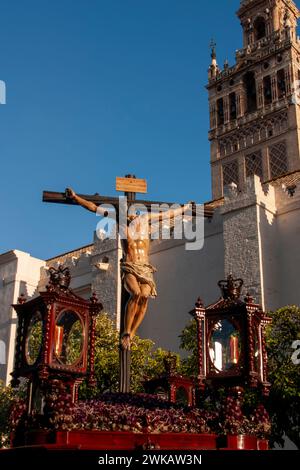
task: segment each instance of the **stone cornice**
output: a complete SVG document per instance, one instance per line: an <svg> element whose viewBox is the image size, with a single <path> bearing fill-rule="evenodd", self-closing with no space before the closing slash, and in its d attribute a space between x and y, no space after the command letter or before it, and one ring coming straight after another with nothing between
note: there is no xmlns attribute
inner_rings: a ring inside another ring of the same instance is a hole
<svg viewBox="0 0 300 470"><path fill-rule="evenodd" d="M233 185L226 187L225 203L220 209L220 213L223 215L234 211L243 210L250 207L257 206L261 207L274 216L277 215L277 210L275 202L275 189L270 184L267 188L263 189L259 178L255 175L246 179L246 188L242 191L238 191L237 187Z"/></svg>

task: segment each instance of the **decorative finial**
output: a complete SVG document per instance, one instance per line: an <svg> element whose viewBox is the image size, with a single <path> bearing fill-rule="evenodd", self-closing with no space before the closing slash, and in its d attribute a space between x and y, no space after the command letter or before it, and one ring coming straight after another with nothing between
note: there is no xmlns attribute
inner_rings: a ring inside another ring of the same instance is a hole
<svg viewBox="0 0 300 470"><path fill-rule="evenodd" d="M167 355L163 358L164 367L167 375L169 376L176 375L177 363L177 356L169 351Z"/></svg>
<svg viewBox="0 0 300 470"><path fill-rule="evenodd" d="M211 55L212 60L216 60L217 56L216 55L216 47L217 45L214 39L212 38L210 43Z"/></svg>
<svg viewBox="0 0 300 470"><path fill-rule="evenodd" d="M229 63L227 57L224 62L224 68L225 70L229 68Z"/></svg>
<svg viewBox="0 0 300 470"><path fill-rule="evenodd" d="M53 267L50 267L48 272L49 274L49 283L47 287L46 285L47 290L52 291L57 289L60 290L64 291L68 291L71 280L71 277L69 268L67 267L64 268L63 265L59 265L57 269Z"/></svg>
<svg viewBox="0 0 300 470"><path fill-rule="evenodd" d="M93 292L91 297L90 298L90 309L92 316L96 316L97 315L103 310L103 306L101 302L99 300L96 293L94 292Z"/></svg>
<svg viewBox="0 0 300 470"><path fill-rule="evenodd" d="M195 305L196 308L203 308L204 306L202 299L199 297L198 297L196 302Z"/></svg>
<svg viewBox="0 0 300 470"><path fill-rule="evenodd" d="M254 302L254 297L248 292L245 297L244 300L245 302L249 304L253 304Z"/></svg>
<svg viewBox="0 0 300 470"><path fill-rule="evenodd" d="M24 294L25 293L21 293L18 299L18 304L22 304L21 305L25 303L26 302L26 298Z"/></svg>
<svg viewBox="0 0 300 470"><path fill-rule="evenodd" d="M219 70L217 62L216 45L216 43L213 38L210 43L211 55L211 64L209 68L209 79L215 79L219 72Z"/></svg>
<svg viewBox="0 0 300 470"><path fill-rule="evenodd" d="M94 291L92 295L90 298L90 302L93 304L97 304L99 302L98 299L97 295Z"/></svg>
<svg viewBox="0 0 300 470"><path fill-rule="evenodd" d="M241 289L243 285L243 280L239 278L240 279L233 279L233 278L232 274L228 274L227 280L222 280L218 282L218 286L220 287L222 294L223 299L228 300L232 300L234 301L239 299L241 291Z"/></svg>

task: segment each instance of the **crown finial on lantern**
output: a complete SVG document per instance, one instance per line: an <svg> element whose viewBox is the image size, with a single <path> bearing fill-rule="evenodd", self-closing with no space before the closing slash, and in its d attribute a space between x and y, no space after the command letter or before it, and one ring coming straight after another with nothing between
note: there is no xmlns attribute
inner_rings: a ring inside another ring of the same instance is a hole
<svg viewBox="0 0 300 470"><path fill-rule="evenodd" d="M64 291L68 291L70 284L71 280L71 276L70 271L68 267L63 267L63 265L59 265L58 268L50 267L49 270L49 285L48 283L47 289L51 291L54 290L59 289Z"/></svg>
<svg viewBox="0 0 300 470"><path fill-rule="evenodd" d="M90 298L90 302L93 304L97 304L99 302L98 299L96 292L93 292L91 297Z"/></svg>
<svg viewBox="0 0 300 470"><path fill-rule="evenodd" d="M19 297L18 298L18 304L22 304L21 305L25 303L27 299L26 298L24 294L25 293L21 293Z"/></svg>
<svg viewBox="0 0 300 470"><path fill-rule="evenodd" d="M203 299L202 301L201 297L198 297L196 302L195 305L196 308L203 308L204 306Z"/></svg>
<svg viewBox="0 0 300 470"><path fill-rule="evenodd" d="M248 291L244 299L244 301L249 304L253 304L254 302L254 298Z"/></svg>
<svg viewBox="0 0 300 470"><path fill-rule="evenodd" d="M227 280L222 280L218 282L218 286L220 287L222 294L223 299L235 300L239 299L241 292L241 291L243 284L243 280L239 278L240 279L234 279L232 275L233 274L229 274L227 278Z"/></svg>

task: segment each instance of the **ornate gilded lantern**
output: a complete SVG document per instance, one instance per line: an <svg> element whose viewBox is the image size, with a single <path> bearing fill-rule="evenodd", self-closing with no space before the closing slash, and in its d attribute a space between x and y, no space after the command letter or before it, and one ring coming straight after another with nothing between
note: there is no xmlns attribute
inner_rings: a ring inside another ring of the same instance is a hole
<svg viewBox="0 0 300 470"><path fill-rule="evenodd" d="M28 414L35 410L41 412L47 395L55 388L60 390L60 395L68 395L74 403L77 398L77 388L84 378L88 377L91 384L95 383L94 370L94 356L95 324L96 316L103 309L95 295L88 301L77 296L69 287L71 279L69 269L61 267L57 269L49 268L50 279L45 292L41 292L39 296L28 301L21 296L18 304L13 306L18 314L18 323L16 343L15 362L12 385L17 386L21 377L29 378L28 399Z"/></svg>
<svg viewBox="0 0 300 470"><path fill-rule="evenodd" d="M198 387L201 391L210 383L214 386L223 386L242 387L248 385L255 388L260 386L264 394L268 394L269 386L267 379L267 357L265 339L265 328L271 319L264 313L259 305L254 303L253 298L247 295L243 302L240 298L240 294L243 283L241 279L234 280L230 274L227 279L218 283L222 293L221 299L205 308L200 298L196 303L195 308L190 312L196 320L197 324L198 366Z"/></svg>

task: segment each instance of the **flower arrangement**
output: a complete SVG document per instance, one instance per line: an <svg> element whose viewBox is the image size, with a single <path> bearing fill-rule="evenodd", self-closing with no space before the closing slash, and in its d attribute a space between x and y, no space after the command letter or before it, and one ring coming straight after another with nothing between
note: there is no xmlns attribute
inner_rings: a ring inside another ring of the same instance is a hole
<svg viewBox="0 0 300 470"><path fill-rule="evenodd" d="M241 399L230 396L226 397L221 405L221 417L220 426L221 434L226 434L237 435L241 434L248 435L253 435L259 438L267 438L271 432L271 425L269 416L266 410L262 404L258 405L256 409L251 413L246 414L243 408Z"/></svg>
<svg viewBox="0 0 300 470"><path fill-rule="evenodd" d="M26 407L26 403L24 399L17 397L16 397L10 409L10 430L15 431L19 425L21 421L25 419Z"/></svg>
<svg viewBox="0 0 300 470"><path fill-rule="evenodd" d="M151 395L141 394L132 395L128 394L103 394L96 399L80 401L75 404L71 404L67 396L64 401L58 396L52 396L51 400L46 406L45 412L48 413L48 419L40 415L33 415L27 423L31 429L62 430L88 430L111 431L126 431L136 433L146 432L155 434L160 433L210 433L217 417L216 413L195 408L191 409L175 405ZM11 422L14 430L23 417L24 408L17 403L11 415Z"/></svg>
<svg viewBox="0 0 300 470"><path fill-rule="evenodd" d="M251 435L264 439L269 436L271 429L269 416L263 405L259 405L252 413L245 413L241 400L232 396L224 397L222 401L213 403L207 408L189 408L174 404L156 396L145 394L126 394L110 393L101 395L96 399L78 401L75 405L71 403L71 396L64 396L63 400L60 394L53 393L45 405L45 415L34 414L29 418L24 420L25 404L20 400L16 401L11 413L11 427L15 431L19 423L23 423L27 429L62 430L70 431L75 430L120 431L138 433L187 433L192 434L215 433L219 435L236 435L240 434Z"/></svg>
<svg viewBox="0 0 300 470"><path fill-rule="evenodd" d="M124 431L139 433L145 432L150 433L207 433L211 432L211 428L210 423L216 418L213 413L196 409L189 409L173 405L164 400L159 399L155 396L139 394L135 395L113 394L102 395L97 399L84 401L80 401L70 409L71 413L60 412L63 410L58 410L51 419L52 424L55 429L76 430Z"/></svg>
<svg viewBox="0 0 300 470"><path fill-rule="evenodd" d="M261 405L258 405L251 417L251 419L253 427L256 437L263 439L270 437L271 433L271 420L269 415L264 406L260 404Z"/></svg>

